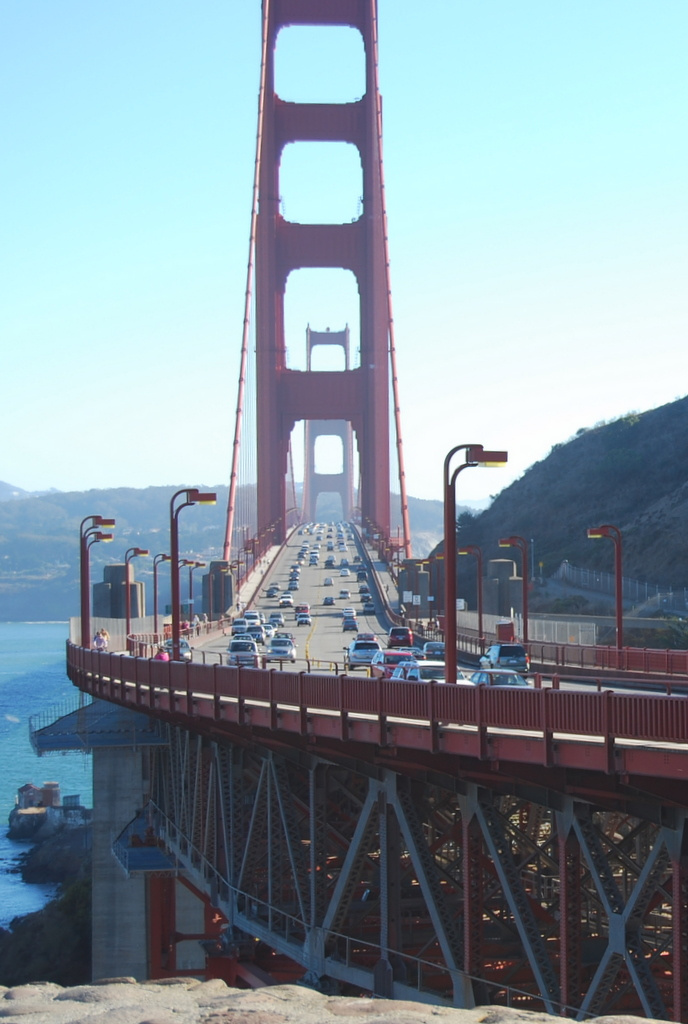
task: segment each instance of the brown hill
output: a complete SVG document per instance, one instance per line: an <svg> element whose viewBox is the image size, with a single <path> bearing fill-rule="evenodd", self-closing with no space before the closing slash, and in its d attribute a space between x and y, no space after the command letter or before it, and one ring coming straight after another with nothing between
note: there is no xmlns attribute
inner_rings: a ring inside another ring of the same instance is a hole
<svg viewBox="0 0 688 1024"><path fill-rule="evenodd" d="M498 538L517 534L532 542L532 561L538 575L551 576L565 558L575 566L614 571L614 545L607 541L590 541L586 529L604 524L615 524L623 533L623 575L678 590L688 585L688 546L684 537L688 510L688 397L648 412L629 414L618 420L580 432L572 441L554 446L549 455L499 494L488 509L475 518L469 514L459 515L459 544L479 544L485 559L506 557L507 551L498 547Z"/></svg>

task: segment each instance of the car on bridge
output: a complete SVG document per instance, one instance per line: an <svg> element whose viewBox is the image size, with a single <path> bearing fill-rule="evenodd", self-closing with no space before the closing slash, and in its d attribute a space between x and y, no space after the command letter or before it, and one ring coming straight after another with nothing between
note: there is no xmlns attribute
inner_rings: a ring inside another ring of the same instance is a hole
<svg viewBox="0 0 688 1024"><path fill-rule="evenodd" d="M252 637L257 644L264 645L266 641L266 636L264 626L260 623L250 623L247 628L246 633Z"/></svg>
<svg viewBox="0 0 688 1024"><path fill-rule="evenodd" d="M248 623L246 619L242 617L234 619L232 623L231 631L233 635L237 635L245 633L248 627Z"/></svg>
<svg viewBox="0 0 688 1024"><path fill-rule="evenodd" d="M274 636L270 642L265 657L265 661L289 661L294 663L296 659L296 646L293 640L288 637Z"/></svg>
<svg viewBox="0 0 688 1024"><path fill-rule="evenodd" d="M517 643L510 642L508 643L498 643L491 645L480 659L481 668L509 669L518 672L529 672L529 657L524 646Z"/></svg>
<svg viewBox="0 0 688 1024"><path fill-rule="evenodd" d="M520 674L514 671L499 669L483 669L473 673L468 678L470 683L475 686L483 685L495 687L529 687L528 681Z"/></svg>
<svg viewBox="0 0 688 1024"><path fill-rule="evenodd" d="M312 619L309 613L304 612L300 613L296 616L296 626L312 626Z"/></svg>
<svg viewBox="0 0 688 1024"><path fill-rule="evenodd" d="M285 625L285 621L283 613L275 611L270 614L269 618L269 622L273 624L276 627L280 627Z"/></svg>
<svg viewBox="0 0 688 1024"><path fill-rule="evenodd" d="M294 603L292 593L285 592L280 596L279 601L279 607L292 607Z"/></svg>
<svg viewBox="0 0 688 1024"><path fill-rule="evenodd" d="M400 679L423 682L431 681L440 682L445 682L445 662L427 660L414 664L409 658L396 667L391 675L391 679ZM464 674L459 671L456 676L460 681L465 678Z"/></svg>
<svg viewBox="0 0 688 1024"><path fill-rule="evenodd" d="M187 661L192 660L192 649L189 644L185 639L181 638L179 641L180 660ZM162 646L172 660L173 650L173 643L172 639L169 639L164 642Z"/></svg>
<svg viewBox="0 0 688 1024"><path fill-rule="evenodd" d="M326 595L323 601L323 606L335 606L335 598L331 595Z"/></svg>
<svg viewBox="0 0 688 1024"><path fill-rule="evenodd" d="M231 665L244 665L257 666L259 662L258 648L254 639L243 639L238 637L232 639L227 649L228 655L227 662Z"/></svg>
<svg viewBox="0 0 688 1024"><path fill-rule="evenodd" d="M352 616L345 616L342 620L342 631L353 631L358 632L358 625L356 617Z"/></svg>
<svg viewBox="0 0 688 1024"><path fill-rule="evenodd" d="M390 628L388 635L387 642L387 648L408 647L413 646L413 637L412 630L408 627L395 626Z"/></svg>
<svg viewBox="0 0 688 1024"><path fill-rule="evenodd" d="M407 661L416 665L418 664L414 656L408 650L400 649L385 649L375 653L371 661L371 674L377 678L390 678L396 667L402 662Z"/></svg>
<svg viewBox="0 0 688 1024"><path fill-rule="evenodd" d="M367 615L375 613L375 605L373 600L366 600L364 604L362 609L363 613Z"/></svg>
<svg viewBox="0 0 688 1024"><path fill-rule="evenodd" d="M360 636L346 648L345 667L347 671L360 667L369 667L372 659L375 653L381 650L381 645L377 639L363 639Z"/></svg>
<svg viewBox="0 0 688 1024"><path fill-rule="evenodd" d="M424 643L423 648L426 658L441 661L445 661L445 644L441 641L428 641Z"/></svg>

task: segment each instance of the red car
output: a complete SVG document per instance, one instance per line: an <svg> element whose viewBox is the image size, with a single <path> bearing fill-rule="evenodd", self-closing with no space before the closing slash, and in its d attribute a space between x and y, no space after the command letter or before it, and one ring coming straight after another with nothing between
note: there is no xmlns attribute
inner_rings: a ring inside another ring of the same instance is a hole
<svg viewBox="0 0 688 1024"><path fill-rule="evenodd" d="M413 646L413 637L412 630L407 627L392 627L389 631L387 641L387 648L400 647L408 647Z"/></svg>
<svg viewBox="0 0 688 1024"><path fill-rule="evenodd" d="M413 654L401 649L389 649L377 651L373 656L370 663L370 669L372 677L381 678L390 678L397 666L402 662L407 662L417 665L418 663Z"/></svg>

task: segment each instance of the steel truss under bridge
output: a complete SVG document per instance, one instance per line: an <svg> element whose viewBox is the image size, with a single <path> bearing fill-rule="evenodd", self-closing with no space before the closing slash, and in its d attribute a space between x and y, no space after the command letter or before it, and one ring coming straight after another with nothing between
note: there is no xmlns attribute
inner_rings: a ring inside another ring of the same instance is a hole
<svg viewBox="0 0 688 1024"><path fill-rule="evenodd" d="M146 817L155 823L158 839L193 884L227 920L224 949L245 949L248 936L261 940L294 966L294 975L328 991L368 990L381 996L469 1006L493 1002L582 1019L603 1014L640 1013L656 1018L688 1019L679 979L688 946L686 811L615 805L614 797L588 802L498 776L476 780L400 766L398 771L356 761L333 763L304 751L283 751L214 740L173 727L169 746L151 749L152 802Z"/></svg>

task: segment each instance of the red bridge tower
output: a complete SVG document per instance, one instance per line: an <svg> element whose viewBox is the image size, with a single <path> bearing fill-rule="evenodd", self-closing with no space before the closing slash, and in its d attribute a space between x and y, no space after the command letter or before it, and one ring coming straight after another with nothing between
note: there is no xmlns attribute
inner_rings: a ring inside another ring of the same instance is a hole
<svg viewBox="0 0 688 1024"><path fill-rule="evenodd" d="M256 268L257 476L258 534L275 524L274 541L282 540L286 521L286 475L291 432L297 421L343 421L351 425L359 458L360 485L359 504L363 521L373 523L383 535L390 536L390 453L389 404L390 360L394 374L381 151L380 103L377 82L376 0L274 0L263 3L263 55L257 165L258 212L255 220ZM284 327L284 300L288 274L297 268L344 268L355 275L360 299L360 365L340 371L293 370L287 367ZM295 25L345 25L360 30L365 52L365 95L358 101L338 104L286 102L276 95L274 85L274 54L279 29ZM357 146L361 161L363 185L363 210L357 221L341 224L305 224L286 221L279 212L279 165L284 146L294 141L346 142ZM404 535L409 543L400 435L397 428Z"/></svg>

